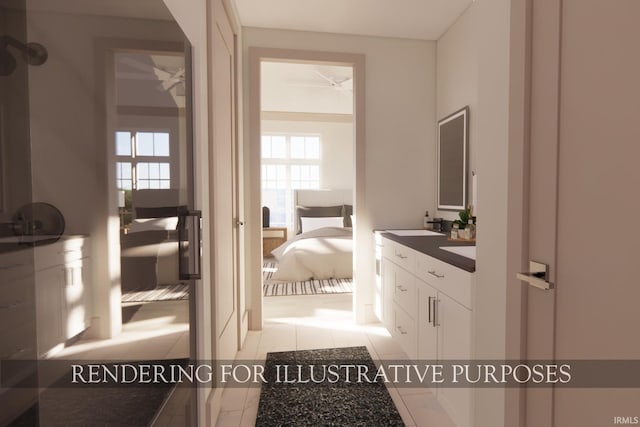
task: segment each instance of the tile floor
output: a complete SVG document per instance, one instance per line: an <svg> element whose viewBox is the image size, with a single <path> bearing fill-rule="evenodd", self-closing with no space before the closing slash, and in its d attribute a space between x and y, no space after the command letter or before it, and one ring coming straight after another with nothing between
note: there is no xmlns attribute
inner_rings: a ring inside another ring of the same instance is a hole
<svg viewBox="0 0 640 427"><path fill-rule="evenodd" d="M185 358L189 357L189 316L188 301L160 301L142 304L130 320L123 327L122 333L110 340L82 339L55 354L54 359L97 360L149 360ZM191 397L190 389L176 388L171 396L166 402L153 424L154 427L184 427L187 423L187 408L188 402Z"/></svg>
<svg viewBox="0 0 640 427"><path fill-rule="evenodd" d="M112 339L107 340L89 339L82 339L67 347L54 355L54 359L101 360L116 360L120 359L139 360L187 358L189 353L189 324L188 301L160 301L142 304L140 308L133 316L130 321L123 325L122 333Z"/></svg>
<svg viewBox="0 0 640 427"><path fill-rule="evenodd" d="M365 345L374 359L406 359L406 355L381 324L355 325L352 319L352 294L329 295L273 297L264 298L265 325L262 331L249 331L244 347L238 354L238 359L247 360L264 360L267 352L353 346ZM413 388L397 388L390 386L388 390L400 413L403 420L407 426L427 426L448 427L454 425L436 399L434 394L428 390ZM259 402L260 388L231 388L224 390L222 398L222 410L217 421L217 427L243 427L254 426Z"/></svg>
<svg viewBox="0 0 640 427"><path fill-rule="evenodd" d="M238 354L237 359L264 361L267 352L365 345L374 359L405 359L406 355L381 324L357 325L352 320L352 294L336 294L331 295L269 297L264 300L265 325L262 331L249 331L243 349ZM123 328L123 333L111 340L81 340L59 352L55 357L81 360L140 359L138 360L188 357L188 307L186 301L167 301L144 304ZM455 426L429 390L412 388L396 388L390 385L389 392L407 426L431 426L444 427ZM223 393L222 410L217 421L217 427L237 427L254 426L259 402L260 388L229 388ZM184 397L178 397L175 404L179 411L159 418L154 425L159 426L184 426Z"/></svg>

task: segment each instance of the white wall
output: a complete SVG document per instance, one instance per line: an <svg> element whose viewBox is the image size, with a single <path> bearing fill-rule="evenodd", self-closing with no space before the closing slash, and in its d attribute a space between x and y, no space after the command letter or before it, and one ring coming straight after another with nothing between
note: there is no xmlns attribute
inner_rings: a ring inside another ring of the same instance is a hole
<svg viewBox="0 0 640 427"><path fill-rule="evenodd" d="M426 41L250 28L244 28L243 56L248 57L248 47L259 47L310 50L326 52L339 52L365 55L366 142L365 153L366 161L363 215L358 224L369 228L420 227L425 209L435 209L435 125L435 43ZM356 248L363 273L357 280L361 295L355 308L358 321L373 320L373 234L370 239ZM248 266L247 286L260 286L260 278ZM258 196L246 190L246 206L250 206L251 199ZM259 171L249 171L248 166L244 176L250 181L250 175ZM249 120L245 124L245 134L249 136ZM248 83L248 67L245 67L245 83ZM248 143L245 158L250 158ZM256 258L252 263L261 262Z"/></svg>
<svg viewBox="0 0 640 427"><path fill-rule="evenodd" d="M307 121L277 120L262 120L262 131L278 133L320 134L322 151L321 156L321 188L330 189L354 189L354 177L353 134L353 124L349 122Z"/></svg>
<svg viewBox="0 0 640 427"><path fill-rule="evenodd" d="M437 121L465 106L469 106L469 174L476 169L476 161L478 146L478 43L476 26L477 22L477 3L473 3L441 37L437 42L437 88L436 107ZM457 212L437 210L435 215L450 220L458 219ZM471 199L471 177L469 177L468 198L468 204L476 205L476 201Z"/></svg>

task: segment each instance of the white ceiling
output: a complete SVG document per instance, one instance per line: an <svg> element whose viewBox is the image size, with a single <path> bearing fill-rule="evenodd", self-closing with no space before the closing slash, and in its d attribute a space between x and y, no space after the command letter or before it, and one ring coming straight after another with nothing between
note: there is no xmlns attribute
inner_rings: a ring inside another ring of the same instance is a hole
<svg viewBox="0 0 640 427"><path fill-rule="evenodd" d="M168 20L174 19L162 0L28 0L28 7L30 11L94 15L102 16L123 17L147 19Z"/></svg>
<svg viewBox="0 0 640 427"><path fill-rule="evenodd" d="M352 75L352 68L343 66L332 66L313 64L270 62L261 62L261 111L297 112L314 113L352 114L353 110Z"/></svg>
<svg viewBox="0 0 640 427"><path fill-rule="evenodd" d="M234 0L243 26L270 28L376 36L431 40L437 40L474 0L268 0Z"/></svg>
<svg viewBox="0 0 640 427"><path fill-rule="evenodd" d="M184 84L184 55L177 54L173 55L134 53L116 53L114 58L115 66L116 88L117 102L119 106L177 107L181 108L185 107Z"/></svg>

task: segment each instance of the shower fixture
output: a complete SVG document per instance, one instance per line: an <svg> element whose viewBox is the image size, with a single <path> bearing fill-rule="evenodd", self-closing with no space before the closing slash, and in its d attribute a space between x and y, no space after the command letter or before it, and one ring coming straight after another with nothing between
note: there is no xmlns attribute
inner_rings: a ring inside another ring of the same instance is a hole
<svg viewBox="0 0 640 427"><path fill-rule="evenodd" d="M8 49L10 46L21 52L24 59L28 64L36 66L44 64L48 57L47 49L41 44L33 42L25 44L10 36L4 35L6 36L0 36L0 76L8 76L15 70L17 63L15 57Z"/></svg>

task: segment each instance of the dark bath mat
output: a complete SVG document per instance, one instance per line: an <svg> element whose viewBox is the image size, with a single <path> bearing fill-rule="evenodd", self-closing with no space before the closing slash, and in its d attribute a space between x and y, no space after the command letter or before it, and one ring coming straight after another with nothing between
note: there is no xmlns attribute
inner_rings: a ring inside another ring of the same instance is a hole
<svg viewBox="0 0 640 427"><path fill-rule="evenodd" d="M346 381L346 376L342 370L339 378L333 374L324 375L323 365L366 365L370 372L375 373L376 367L365 346L355 347L268 353L265 365L265 378L267 382L262 387L256 423L256 427L350 426L405 426L385 386L382 381L368 382ZM310 366L317 368L312 382L310 376ZM293 379L299 380L292 383L276 382ZM285 374L283 365L288 365L290 370ZM300 373L296 365L302 365Z"/></svg>

